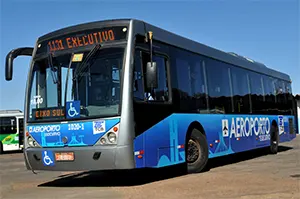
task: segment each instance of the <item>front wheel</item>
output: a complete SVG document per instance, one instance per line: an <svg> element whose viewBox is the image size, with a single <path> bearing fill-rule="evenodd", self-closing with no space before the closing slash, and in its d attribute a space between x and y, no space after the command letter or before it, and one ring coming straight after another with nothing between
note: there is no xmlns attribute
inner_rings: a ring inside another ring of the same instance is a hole
<svg viewBox="0 0 300 199"><path fill-rule="evenodd" d="M202 171L205 167L207 163L208 159L208 147L207 143L206 138L198 129L193 129L191 134L189 138L187 138L186 158L187 166L187 172L190 173L197 173Z"/></svg>

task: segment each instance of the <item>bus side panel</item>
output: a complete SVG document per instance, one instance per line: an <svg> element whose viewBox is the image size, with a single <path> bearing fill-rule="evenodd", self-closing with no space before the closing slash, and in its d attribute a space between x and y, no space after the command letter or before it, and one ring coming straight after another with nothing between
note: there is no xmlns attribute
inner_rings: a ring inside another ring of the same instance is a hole
<svg viewBox="0 0 300 199"><path fill-rule="evenodd" d="M11 151L18 150L20 149L19 144L19 138L18 134L2 134L4 135L0 135L0 140L2 143L3 151Z"/></svg>
<svg viewBox="0 0 300 199"><path fill-rule="evenodd" d="M271 125L273 120L278 123L280 131L280 142L289 141L295 137L295 134L289 134L288 121L293 116L276 116L254 115L234 115L212 114L173 114L152 127L136 138L134 143L136 164L136 168L147 167L159 167L168 166L184 162L185 160L185 153L183 145L185 144L186 133L190 124L195 121L199 122L202 125L205 132L209 148L209 158L217 157L262 147L270 146L270 133ZM144 151L140 157L138 151Z"/></svg>
<svg viewBox="0 0 300 199"><path fill-rule="evenodd" d="M195 121L202 121L205 129L209 132L211 132L208 137L208 140L213 140L219 137L217 132L221 132L221 127L217 130L215 124L219 122L225 116L221 115L213 115L187 114L173 114L155 125L136 138L134 142L136 167L138 168L145 167L159 167L168 166L176 164L185 162L185 143L186 133L190 124ZM145 151L142 156L138 157L141 150Z"/></svg>
<svg viewBox="0 0 300 199"><path fill-rule="evenodd" d="M185 162L184 151L184 147L179 147L184 144L184 136L180 135L184 133L178 131L178 117L175 115L171 115L157 124L153 126L135 139L134 144L135 152L136 168L145 167L158 167L167 166L175 164ZM143 157L138 157L142 149L144 152Z"/></svg>
<svg viewBox="0 0 300 199"><path fill-rule="evenodd" d="M135 138L134 143L134 152L136 168L141 168L145 167L145 163L144 150L144 137L145 133L144 133L139 136Z"/></svg>
<svg viewBox="0 0 300 199"><path fill-rule="evenodd" d="M296 120L295 116L278 116L279 120L282 118L282 121L283 125L278 121L279 131L279 135L280 135L279 140L280 144L282 142L286 142L290 141L295 138L296 138L296 129L297 131L296 124Z"/></svg>

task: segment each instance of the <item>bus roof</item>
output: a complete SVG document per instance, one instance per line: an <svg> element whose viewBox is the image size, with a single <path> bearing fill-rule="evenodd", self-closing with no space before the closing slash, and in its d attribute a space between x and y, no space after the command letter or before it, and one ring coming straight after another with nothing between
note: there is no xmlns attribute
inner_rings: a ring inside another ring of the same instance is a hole
<svg viewBox="0 0 300 199"><path fill-rule="evenodd" d="M134 28L134 33L144 35L148 31L153 31L153 39L160 41L164 43L184 49L195 53L204 55L215 59L253 71L262 73L271 76L291 82L290 76L286 74L267 67L263 64L246 57L237 54L232 52L225 52L208 46L176 34L163 29L140 20L134 19L114 19L108 20L98 21L75 25L60 29L49 33L39 38L37 42L47 39L60 35L83 30L87 29L96 28L100 26L109 25L123 25L128 24L132 21Z"/></svg>
<svg viewBox="0 0 300 199"><path fill-rule="evenodd" d="M110 19L112 20L107 20L97 21L86 23L70 26L53 31L42 36L38 38L38 42L62 35L68 34L74 32L82 31L88 29L99 28L99 26L103 26L107 25L116 26L120 25L121 26L125 25L129 25L130 21L130 19Z"/></svg>
<svg viewBox="0 0 300 199"><path fill-rule="evenodd" d="M153 31L153 38L180 48L196 53L200 54L234 65L250 70L261 73L281 79L291 82L290 76L286 74L267 67L263 64L242 56L235 53L225 52L205 45L187 38L178 35L144 22L137 22L140 23L145 23L146 31Z"/></svg>
<svg viewBox="0 0 300 199"><path fill-rule="evenodd" d="M0 110L0 117L13 116L23 116L24 114L21 110L17 110L18 109L14 110Z"/></svg>

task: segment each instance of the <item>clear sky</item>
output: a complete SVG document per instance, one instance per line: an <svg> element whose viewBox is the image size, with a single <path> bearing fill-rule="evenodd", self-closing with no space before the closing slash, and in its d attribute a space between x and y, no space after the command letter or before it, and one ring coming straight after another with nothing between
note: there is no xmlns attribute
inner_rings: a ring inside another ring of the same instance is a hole
<svg viewBox="0 0 300 199"><path fill-rule="evenodd" d="M299 31L300 15L300 5L298 0L266 0L256 1L252 0L220 1L205 1L201 0L197 1L147 1L142 0L130 1L108 1L50 0L39 1L35 0L0 0L1 11L0 52L1 67L0 72L0 109L19 109L23 110L24 102L25 87L30 58L26 57L20 57L15 60L13 80L9 82L5 82L5 56L13 48L29 46L34 46L37 38L42 35L60 28L85 22L116 18L135 18L143 20L186 37L227 52L235 52L263 63L272 68L289 74L293 81L293 94L300 93L300 49Z"/></svg>

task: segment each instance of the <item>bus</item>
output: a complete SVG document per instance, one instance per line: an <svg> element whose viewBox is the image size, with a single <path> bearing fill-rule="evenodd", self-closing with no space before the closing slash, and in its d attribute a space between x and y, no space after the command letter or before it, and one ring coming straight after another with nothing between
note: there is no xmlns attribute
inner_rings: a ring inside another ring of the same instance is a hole
<svg viewBox="0 0 300 199"><path fill-rule="evenodd" d="M0 110L0 155L4 152L11 151L15 151L22 150L23 148L24 128L24 114L19 110Z"/></svg>
<svg viewBox="0 0 300 199"><path fill-rule="evenodd" d="M13 71L13 60L19 56L32 56L28 74L24 107L25 126L24 155L27 167L31 170L70 171L84 171L167 167L178 164L184 165L188 174L203 171L209 159L240 152L265 147L273 154L277 153L279 143L290 141L296 137L296 108L289 75L274 70L261 63L235 53L224 52L170 32L141 20L133 19L113 19L80 24L63 28L49 33L38 38L34 47L22 47L11 50L6 56L6 81L12 80Z"/></svg>

